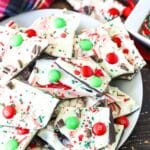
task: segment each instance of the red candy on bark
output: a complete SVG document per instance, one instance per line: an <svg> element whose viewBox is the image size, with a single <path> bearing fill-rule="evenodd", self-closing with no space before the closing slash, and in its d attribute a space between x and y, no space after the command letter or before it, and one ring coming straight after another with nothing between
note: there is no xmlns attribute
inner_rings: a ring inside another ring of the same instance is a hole
<svg viewBox="0 0 150 150"><path fill-rule="evenodd" d="M20 135L28 134L29 133L29 129L23 128L19 127L21 128L17 128L17 133Z"/></svg>
<svg viewBox="0 0 150 150"><path fill-rule="evenodd" d="M28 37L38 36L37 35L36 31L32 29L29 29L24 32L27 34Z"/></svg>
<svg viewBox="0 0 150 150"><path fill-rule="evenodd" d="M129 125L129 121L127 117L125 116L123 116L118 118L115 120L116 125L117 124L124 125L124 126L126 129Z"/></svg>
<svg viewBox="0 0 150 150"><path fill-rule="evenodd" d="M81 69L81 74L85 77L89 77L93 75L93 71L91 67L89 66L82 66Z"/></svg>
<svg viewBox="0 0 150 150"><path fill-rule="evenodd" d="M116 43L118 47L121 47L121 39L119 38L120 37L114 36L112 37L112 41Z"/></svg>
<svg viewBox="0 0 150 150"><path fill-rule="evenodd" d="M120 14L119 10L116 8L110 8L108 11L110 15L115 16L119 16Z"/></svg>
<svg viewBox="0 0 150 150"><path fill-rule="evenodd" d="M116 64L118 61L119 60L117 55L113 52L109 53L106 55L106 61L110 64Z"/></svg>
<svg viewBox="0 0 150 150"><path fill-rule="evenodd" d="M7 105L9 106L5 106L2 112L4 117L7 119L9 119L13 118L16 113L16 111L15 106Z"/></svg>
<svg viewBox="0 0 150 150"><path fill-rule="evenodd" d="M95 135L100 136L105 134L107 129L106 130L106 125L103 123L101 122L97 122L99 123L94 124L92 128L92 131Z"/></svg>
<svg viewBox="0 0 150 150"><path fill-rule="evenodd" d="M129 7L125 7L122 12L122 15L126 18L129 16L132 11L132 8L128 6Z"/></svg>

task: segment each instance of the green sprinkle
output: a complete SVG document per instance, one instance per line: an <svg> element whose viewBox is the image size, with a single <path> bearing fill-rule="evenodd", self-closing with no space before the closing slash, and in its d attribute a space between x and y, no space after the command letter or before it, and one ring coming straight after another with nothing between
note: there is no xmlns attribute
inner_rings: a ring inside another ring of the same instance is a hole
<svg viewBox="0 0 150 150"><path fill-rule="evenodd" d="M38 118L41 124L43 121L43 120L41 116L38 117Z"/></svg>
<svg viewBox="0 0 150 150"><path fill-rule="evenodd" d="M87 148L91 147L90 146L90 142L87 142L83 145Z"/></svg>

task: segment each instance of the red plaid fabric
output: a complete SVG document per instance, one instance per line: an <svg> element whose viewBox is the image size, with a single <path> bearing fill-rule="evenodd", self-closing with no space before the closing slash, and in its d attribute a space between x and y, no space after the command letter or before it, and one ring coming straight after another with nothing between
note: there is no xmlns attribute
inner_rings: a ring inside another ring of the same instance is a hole
<svg viewBox="0 0 150 150"><path fill-rule="evenodd" d="M12 16L22 12L27 11L33 9L40 9L47 8L51 5L54 0L0 0L0 20L4 19L4 18Z"/></svg>

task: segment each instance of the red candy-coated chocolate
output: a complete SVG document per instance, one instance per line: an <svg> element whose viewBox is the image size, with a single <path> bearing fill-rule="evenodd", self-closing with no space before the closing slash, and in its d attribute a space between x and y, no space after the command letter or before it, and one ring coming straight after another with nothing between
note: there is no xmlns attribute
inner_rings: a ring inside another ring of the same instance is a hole
<svg viewBox="0 0 150 150"><path fill-rule="evenodd" d="M125 116L124 116L117 118L115 121L115 123L122 125L126 128L129 126L129 121L127 117Z"/></svg>
<svg viewBox="0 0 150 150"><path fill-rule="evenodd" d="M96 69L94 73L94 75L99 77L104 76L104 75L101 69Z"/></svg>
<svg viewBox="0 0 150 150"><path fill-rule="evenodd" d="M85 77L89 77L93 75L93 71L91 67L87 66L82 66L81 69L81 74Z"/></svg>
<svg viewBox="0 0 150 150"><path fill-rule="evenodd" d="M119 10L116 8L110 8L108 11L110 15L115 16L119 16L120 14Z"/></svg>
<svg viewBox="0 0 150 150"><path fill-rule="evenodd" d="M17 128L17 133L20 135L28 134L29 133L29 129L23 128Z"/></svg>
<svg viewBox="0 0 150 150"><path fill-rule="evenodd" d="M112 37L112 41L116 43L118 47L121 47L121 39L119 38L120 37L114 36Z"/></svg>
<svg viewBox="0 0 150 150"><path fill-rule="evenodd" d="M125 7L122 12L122 15L126 18L129 16L132 10L132 8L128 6L129 7Z"/></svg>
<svg viewBox="0 0 150 150"><path fill-rule="evenodd" d="M145 35L150 35L150 29L144 28L143 31Z"/></svg>
<svg viewBox="0 0 150 150"><path fill-rule="evenodd" d="M38 36L37 35L36 31L32 29L29 29L24 32L27 34L28 37Z"/></svg>
<svg viewBox="0 0 150 150"><path fill-rule="evenodd" d="M117 55L113 52L109 53L108 53L106 57L106 61L111 64L116 64L118 61L119 60Z"/></svg>
<svg viewBox="0 0 150 150"><path fill-rule="evenodd" d="M92 128L92 131L95 135L100 136L105 134L107 129L106 130L106 125L103 123L101 122L97 122L99 123L94 124Z"/></svg>
<svg viewBox="0 0 150 150"><path fill-rule="evenodd" d="M129 51L126 47L124 50L123 48L123 53L126 54L130 53L129 52Z"/></svg>
<svg viewBox="0 0 150 150"><path fill-rule="evenodd" d="M7 105L9 106L5 106L2 112L4 117L7 119L9 119L13 118L16 113L16 111L15 106Z"/></svg>

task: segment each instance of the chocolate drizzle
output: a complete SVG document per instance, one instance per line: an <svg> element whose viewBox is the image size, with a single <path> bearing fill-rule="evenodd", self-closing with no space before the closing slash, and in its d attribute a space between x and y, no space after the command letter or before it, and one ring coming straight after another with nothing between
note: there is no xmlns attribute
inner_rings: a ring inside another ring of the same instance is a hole
<svg viewBox="0 0 150 150"><path fill-rule="evenodd" d="M65 124L63 120L64 119L59 119L61 120L57 121L57 127L60 128L64 126Z"/></svg>
<svg viewBox="0 0 150 150"><path fill-rule="evenodd" d="M36 45L33 47L32 54L35 54L33 55L38 56L39 55L41 50L41 46Z"/></svg>
<svg viewBox="0 0 150 150"><path fill-rule="evenodd" d="M18 65L19 63L20 68L23 68L23 62L20 60L18 60Z"/></svg>
<svg viewBox="0 0 150 150"><path fill-rule="evenodd" d="M92 133L90 129L88 128L86 128L85 131L85 135L88 139L89 138L92 136Z"/></svg>
<svg viewBox="0 0 150 150"><path fill-rule="evenodd" d="M7 87L11 88L9 89L14 89L15 86L14 85L11 81L7 84Z"/></svg>
<svg viewBox="0 0 150 150"><path fill-rule="evenodd" d="M57 135L57 136L60 141L64 146L69 147L71 146L70 140L63 134L62 134L57 126L56 125L56 129L54 131Z"/></svg>
<svg viewBox="0 0 150 150"><path fill-rule="evenodd" d="M130 71L129 70L125 65L123 62L120 66L120 68L126 71Z"/></svg>

